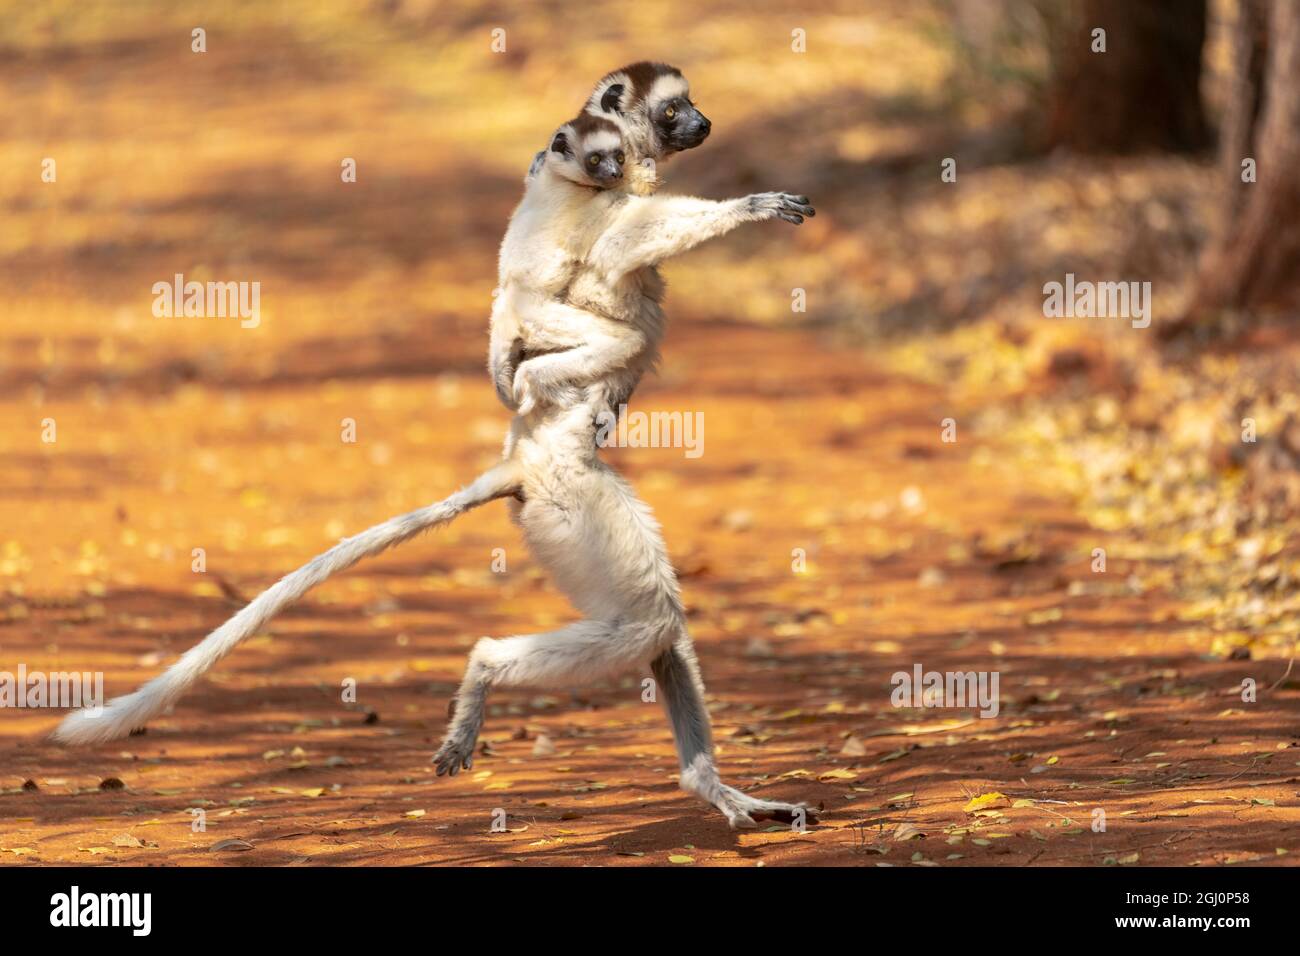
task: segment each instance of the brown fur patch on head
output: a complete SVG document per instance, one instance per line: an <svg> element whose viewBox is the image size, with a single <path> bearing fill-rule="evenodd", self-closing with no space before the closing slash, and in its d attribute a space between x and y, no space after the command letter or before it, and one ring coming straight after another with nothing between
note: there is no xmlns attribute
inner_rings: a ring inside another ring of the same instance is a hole
<svg viewBox="0 0 1300 956"><path fill-rule="evenodd" d="M579 139L584 139L598 132L608 132L622 138L622 132L619 126L610 119L583 112L564 125L570 127Z"/></svg>
<svg viewBox="0 0 1300 956"><path fill-rule="evenodd" d="M611 72L601 80L598 86L618 77L625 77L634 101L643 101L650 92L655 82L659 77L667 75L682 77L680 70L668 64L650 61L640 61Z"/></svg>
<svg viewBox="0 0 1300 956"><path fill-rule="evenodd" d="M649 61L641 61L623 67L607 74L596 84L588 100L588 106L594 112L611 112L626 113L645 103L654 88L656 82L664 78L676 78L684 89L686 82L680 70L668 64Z"/></svg>

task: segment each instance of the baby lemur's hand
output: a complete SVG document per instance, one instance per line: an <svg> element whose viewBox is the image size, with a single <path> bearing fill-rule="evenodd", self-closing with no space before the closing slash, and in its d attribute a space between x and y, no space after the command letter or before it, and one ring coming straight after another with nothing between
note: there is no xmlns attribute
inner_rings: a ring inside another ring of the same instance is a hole
<svg viewBox="0 0 1300 956"><path fill-rule="evenodd" d="M517 403L514 397L513 383L522 353L522 346L517 340L509 350L493 350L489 360L489 370L497 396L502 403L512 412L517 411Z"/></svg>
<svg viewBox="0 0 1300 956"><path fill-rule="evenodd" d="M522 367L516 370L514 377L512 395L516 413L522 416L527 416L537 404L538 398L531 371L526 367Z"/></svg>
<svg viewBox="0 0 1300 956"><path fill-rule="evenodd" d="M811 218L816 214L807 196L799 196L783 192L769 192L765 193L752 194L746 198L751 213L759 220L778 218L796 225L802 223L805 217Z"/></svg>
<svg viewBox="0 0 1300 956"><path fill-rule="evenodd" d="M535 408L571 404L579 400L581 395L577 388L567 384L552 381L537 361L525 361L515 372L513 387L513 397L518 415L525 416L531 413Z"/></svg>

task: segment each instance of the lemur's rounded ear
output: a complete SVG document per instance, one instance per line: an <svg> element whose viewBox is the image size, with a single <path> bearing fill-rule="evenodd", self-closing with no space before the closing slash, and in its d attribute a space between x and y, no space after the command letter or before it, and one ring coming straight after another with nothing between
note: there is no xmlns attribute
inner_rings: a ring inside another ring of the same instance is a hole
<svg viewBox="0 0 1300 956"><path fill-rule="evenodd" d="M566 134L563 132L558 132L554 137L549 147L551 151L564 155L568 154L568 146Z"/></svg>
<svg viewBox="0 0 1300 956"><path fill-rule="evenodd" d="M600 106L603 112L621 112L619 106L621 97L625 90L624 84L612 84L603 94L600 101Z"/></svg>

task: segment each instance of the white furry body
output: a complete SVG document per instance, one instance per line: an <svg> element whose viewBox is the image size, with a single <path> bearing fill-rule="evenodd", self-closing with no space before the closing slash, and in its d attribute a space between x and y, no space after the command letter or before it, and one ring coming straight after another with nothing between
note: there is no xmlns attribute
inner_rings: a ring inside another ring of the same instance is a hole
<svg viewBox="0 0 1300 956"><path fill-rule="evenodd" d="M623 188L600 191L574 184L545 164L528 179L524 197L512 216L499 252L499 282L490 322L489 371L502 403L526 415L536 404L555 404L564 389L600 384L615 407L629 396L640 378L657 361L657 351L646 346L663 338L663 317L656 307L663 286L652 269L640 282L656 284L655 309L647 310L635 295L630 299L604 288L591 289L583 266L601 235L609 229L619 206L632 195L651 196L657 182L652 171L638 163L632 164ZM523 361L529 370L523 377L516 375Z"/></svg>
<svg viewBox="0 0 1300 956"><path fill-rule="evenodd" d="M506 444L506 460L448 499L377 526L338 545L273 586L189 651L163 674L102 710L71 713L56 729L54 738L69 745L102 742L127 735L169 707L206 671L305 591L345 568L491 499L522 496L513 512L530 548L586 618L553 632L478 641L456 698L456 712L435 759L439 774L470 766L489 688L498 687L569 687L649 666L671 721L681 764L681 785L721 809L733 827L749 827L764 819L796 819L804 808L752 798L722 783L713 760L711 732L699 672L671 562L651 511L595 453L595 413L624 401L657 356L664 328L657 263L746 222L788 216L792 208L812 210L787 194L769 193L725 201L530 187L502 243L500 287L493 323L512 309L526 352L562 348L524 360L515 373L515 391L534 398L528 413L514 417ZM563 293L566 304L545 298Z"/></svg>
<svg viewBox="0 0 1300 956"><path fill-rule="evenodd" d="M722 783L716 768L703 687L675 575L656 521L628 484L597 456L595 414L624 402L656 357L666 323L659 304L664 290L655 264L745 222L774 217L793 202L782 194L764 194L726 202L581 190L542 166L516 212L502 246L499 294L493 316L493 378L502 381L497 362L532 353L513 373L513 396L529 399L512 423L505 454L521 475L523 503L511 507L531 551L585 618L553 632L480 640L473 649L457 697L454 717L435 759L439 775L471 767L488 692L495 687L569 687L636 671L652 671L672 724L681 766L681 785L719 808L733 827L752 827L761 819L793 820L807 808L752 798ZM547 294L565 296L563 308L547 304Z"/></svg>

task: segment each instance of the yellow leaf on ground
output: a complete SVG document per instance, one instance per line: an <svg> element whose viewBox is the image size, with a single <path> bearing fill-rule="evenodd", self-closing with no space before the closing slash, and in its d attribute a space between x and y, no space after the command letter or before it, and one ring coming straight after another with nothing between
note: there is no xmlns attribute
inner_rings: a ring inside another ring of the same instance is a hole
<svg viewBox="0 0 1300 956"><path fill-rule="evenodd" d="M995 807L1009 807L1012 803L1004 794L995 791L977 796L968 802L963 809L967 814Z"/></svg>
<svg viewBox="0 0 1300 956"><path fill-rule="evenodd" d="M846 768L837 768L819 774L818 779L823 781L830 780L855 780L860 776L860 772L851 770Z"/></svg>

